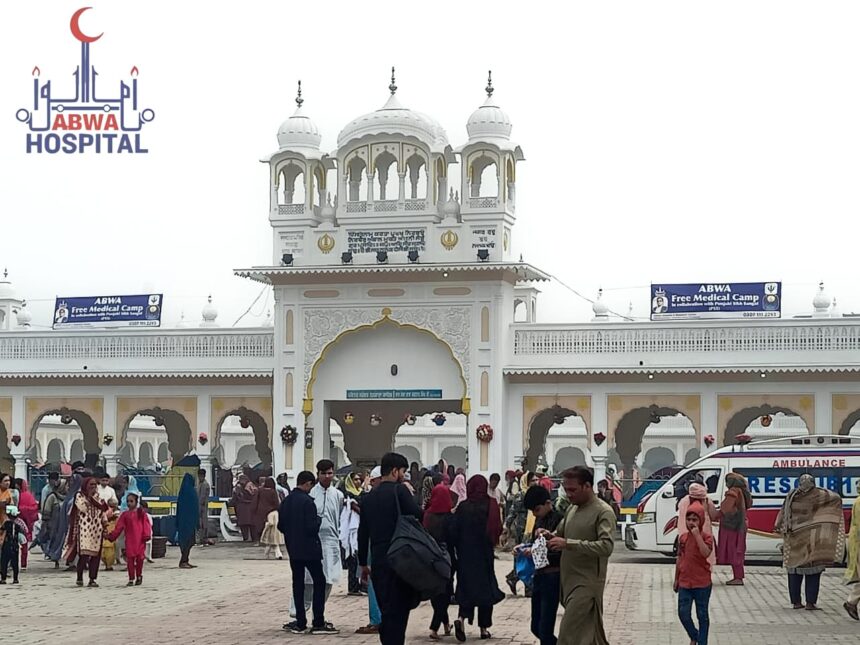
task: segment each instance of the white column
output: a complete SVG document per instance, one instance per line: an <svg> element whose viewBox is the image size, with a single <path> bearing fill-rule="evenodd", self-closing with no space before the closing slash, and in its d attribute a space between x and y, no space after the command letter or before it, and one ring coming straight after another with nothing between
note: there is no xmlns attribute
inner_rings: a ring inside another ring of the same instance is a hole
<svg viewBox="0 0 860 645"><path fill-rule="evenodd" d="M609 446L608 435L607 396L606 392L602 392L592 394L591 403L591 426L588 430L591 438L591 457L594 464L594 478L595 482L603 480L606 476L607 455ZM597 446L593 436L601 432L606 438L601 446Z"/></svg>
<svg viewBox="0 0 860 645"><path fill-rule="evenodd" d="M828 391L821 390L819 386L815 393L814 406L814 434L823 435L828 435L833 433L832 422L832 394Z"/></svg>
<svg viewBox="0 0 860 645"><path fill-rule="evenodd" d="M724 429L718 427L718 408L717 393L713 390L702 392L701 399L701 429L698 447L701 456L718 448L719 447ZM704 438L709 435L713 436L715 441L709 449L705 444Z"/></svg>
<svg viewBox="0 0 860 645"><path fill-rule="evenodd" d="M15 461L15 478L25 478L27 474L27 469L25 461L25 451L31 447L30 443L31 441L29 429L25 427L25 413L24 396L22 392L12 397L12 410L11 427L7 428L7 435L10 442L10 451ZM11 441L11 437L16 434L20 436L21 440L17 447ZM44 446L44 450L47 451L47 442Z"/></svg>

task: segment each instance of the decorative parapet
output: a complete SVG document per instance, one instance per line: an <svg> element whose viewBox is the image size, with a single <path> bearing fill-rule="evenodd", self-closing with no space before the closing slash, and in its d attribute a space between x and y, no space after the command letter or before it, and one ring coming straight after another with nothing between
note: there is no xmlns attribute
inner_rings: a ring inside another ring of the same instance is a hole
<svg viewBox="0 0 860 645"><path fill-rule="evenodd" d="M196 358L268 358L274 355L274 342L272 330L262 331L211 330L201 331L191 331L154 332L146 331L127 333L113 331L85 332L61 332L0 334L0 360L21 360L36 359L53 360L76 359Z"/></svg>
<svg viewBox="0 0 860 645"><path fill-rule="evenodd" d="M677 325L642 323L619 324L611 327L605 325L576 328L548 325L514 326L514 355L647 354L672 352L683 353L734 352L853 351L860 351L860 322L791 320L774 323L709 324L705 323Z"/></svg>

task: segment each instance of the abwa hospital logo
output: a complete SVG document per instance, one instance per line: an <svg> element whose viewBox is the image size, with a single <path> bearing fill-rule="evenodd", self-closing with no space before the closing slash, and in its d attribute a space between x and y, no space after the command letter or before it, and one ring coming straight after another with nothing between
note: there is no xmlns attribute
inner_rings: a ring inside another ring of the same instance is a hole
<svg viewBox="0 0 860 645"><path fill-rule="evenodd" d="M75 78L74 97L60 98L52 93L51 81L40 82L41 71L37 65L33 70L33 109L20 108L15 117L30 128L26 138L26 153L64 153L71 154L89 151L96 153L149 153L141 144L140 131L144 124L153 120L155 116L153 109L140 109L138 102L138 70L135 65L130 70L129 79L119 81L119 96L106 98L97 91L98 73L90 59L90 47L104 35L92 36L84 34L79 25L80 16L91 7L83 7L73 14L70 23L71 33L81 44L81 61L72 74Z"/></svg>

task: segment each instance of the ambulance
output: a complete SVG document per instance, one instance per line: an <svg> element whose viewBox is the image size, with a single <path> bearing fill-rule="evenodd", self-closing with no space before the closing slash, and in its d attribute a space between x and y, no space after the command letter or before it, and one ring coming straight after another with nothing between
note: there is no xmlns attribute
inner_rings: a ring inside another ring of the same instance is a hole
<svg viewBox="0 0 860 645"><path fill-rule="evenodd" d="M850 522L851 508L858 495L860 484L860 437L819 435L782 439L755 440L745 444L729 446L715 451L698 460L675 475L638 505L635 525L626 531L625 542L628 549L675 555L677 547L677 501L690 483L696 481L706 485L709 496L718 508L726 490L725 475L730 472L741 473L748 481L753 504L748 513L747 556L780 556L782 539L773 530L777 516L788 493L797 486L800 475L808 473L815 478L817 486L834 491L842 497L847 529ZM715 523L714 534L718 538L719 526Z"/></svg>

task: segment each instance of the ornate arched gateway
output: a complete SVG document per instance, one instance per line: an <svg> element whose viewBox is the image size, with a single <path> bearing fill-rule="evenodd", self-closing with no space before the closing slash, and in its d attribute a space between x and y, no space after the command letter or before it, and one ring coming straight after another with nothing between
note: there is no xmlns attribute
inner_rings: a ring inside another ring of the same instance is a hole
<svg viewBox="0 0 860 645"><path fill-rule="evenodd" d="M469 404L463 368L450 345L432 331L414 324L395 320L390 309L386 309L378 320L343 332L323 348L311 371L307 389L306 409L315 440L321 447L321 454L327 454L330 449L329 426L332 419L341 426L347 458L354 464L377 463L381 455L393 448L395 434L408 415L419 416L434 412L469 413Z"/></svg>

